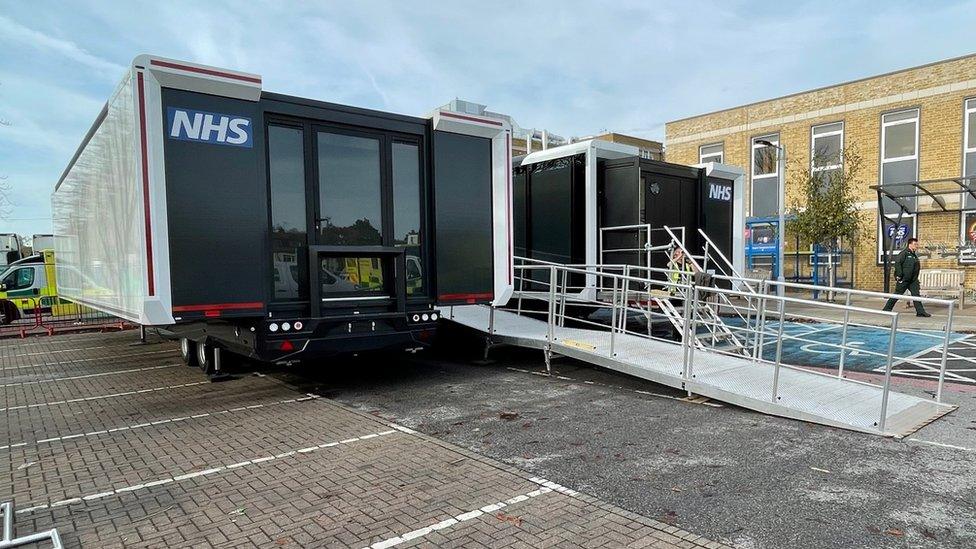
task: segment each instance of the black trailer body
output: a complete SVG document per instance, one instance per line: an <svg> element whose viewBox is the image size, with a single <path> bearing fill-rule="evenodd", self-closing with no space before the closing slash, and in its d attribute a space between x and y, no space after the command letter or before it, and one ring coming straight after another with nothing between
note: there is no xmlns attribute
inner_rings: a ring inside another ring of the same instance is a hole
<svg viewBox="0 0 976 549"><path fill-rule="evenodd" d="M145 325L162 325L184 338L184 353L196 346L204 363L214 347L268 361L291 361L341 353L422 347L432 341L441 305L505 302L511 294L510 130L502 121L438 111L423 119L265 92L258 76L141 55L91 131L56 188L54 202L60 259L95 282L67 297ZM87 221L94 209L125 234L113 242L107 229ZM132 151L128 166L111 166L102 155ZM93 170L116 181L108 186L90 181Z"/></svg>
<svg viewBox="0 0 976 549"><path fill-rule="evenodd" d="M726 258L742 256L742 172L734 168L715 164L688 166L640 158L635 147L597 141L586 141L534 153L516 160L513 179L515 244L516 257L565 264L624 264L664 268L668 259L665 254L648 255L644 250L645 243L654 246L667 245L671 239L663 227L669 227L684 243L685 247L698 253L705 242L697 230L702 229Z"/></svg>

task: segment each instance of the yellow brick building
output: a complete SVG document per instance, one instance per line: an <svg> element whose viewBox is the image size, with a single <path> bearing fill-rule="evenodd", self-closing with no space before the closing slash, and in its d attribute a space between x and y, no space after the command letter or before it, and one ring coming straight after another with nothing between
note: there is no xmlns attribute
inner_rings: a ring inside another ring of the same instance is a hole
<svg viewBox="0 0 976 549"><path fill-rule="evenodd" d="M884 277L880 261L877 197L870 184L950 178L976 174L976 55L971 55L673 121L666 124L666 159L671 162L690 164L713 160L740 166L746 171L746 216L775 215L777 197L776 150L756 143L760 139L785 146L787 157L786 170L809 170L839 169L842 160L830 161L838 148L854 146L865 161L859 180L860 206L869 232L854 252L854 284L862 289L881 289ZM904 221L923 244L945 243L951 251L967 238L966 213L924 213ZM950 268L966 270L966 288L976 287L976 256L942 258L940 253L922 259L924 268ZM976 199L965 206L974 210L968 217L969 226L976 217ZM798 190L787 188L786 193L789 206ZM811 157L819 158L812 166Z"/></svg>

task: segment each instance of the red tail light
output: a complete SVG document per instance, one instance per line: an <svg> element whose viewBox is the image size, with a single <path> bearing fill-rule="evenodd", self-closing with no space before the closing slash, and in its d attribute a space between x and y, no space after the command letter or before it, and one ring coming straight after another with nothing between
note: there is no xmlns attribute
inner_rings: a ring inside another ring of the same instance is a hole
<svg viewBox="0 0 976 549"><path fill-rule="evenodd" d="M281 351L292 351L294 350L294 346L291 341L287 340L286 340L281 343L280 348Z"/></svg>

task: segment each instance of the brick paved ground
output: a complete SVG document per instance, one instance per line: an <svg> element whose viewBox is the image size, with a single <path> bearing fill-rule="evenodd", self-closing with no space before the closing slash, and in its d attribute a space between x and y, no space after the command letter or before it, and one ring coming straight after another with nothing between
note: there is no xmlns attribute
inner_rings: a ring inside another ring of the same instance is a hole
<svg viewBox="0 0 976 549"><path fill-rule="evenodd" d="M137 336L131 332L61 336L0 341L0 406L5 420L0 429L0 500L15 500L17 532L24 534L56 527L68 547L179 546L363 547L367 546L508 547L720 547L716 543L637 515L463 449L296 390L270 377L250 375L215 385L181 363L174 343L155 340L146 345L133 345Z"/></svg>

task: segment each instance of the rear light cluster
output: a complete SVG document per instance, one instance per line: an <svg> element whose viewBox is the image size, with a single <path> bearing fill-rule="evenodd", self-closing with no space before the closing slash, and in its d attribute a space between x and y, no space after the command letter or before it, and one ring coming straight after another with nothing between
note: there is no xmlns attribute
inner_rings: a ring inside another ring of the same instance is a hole
<svg viewBox="0 0 976 549"><path fill-rule="evenodd" d="M295 321L294 323L284 322L280 324L273 322L268 325L269 332L275 333L279 331L286 332L293 331L299 331L303 329L303 323L300 321Z"/></svg>
<svg viewBox="0 0 976 549"><path fill-rule="evenodd" d="M411 320L414 322L432 322L438 320L439 316L435 311L430 313L416 313L412 315Z"/></svg>

